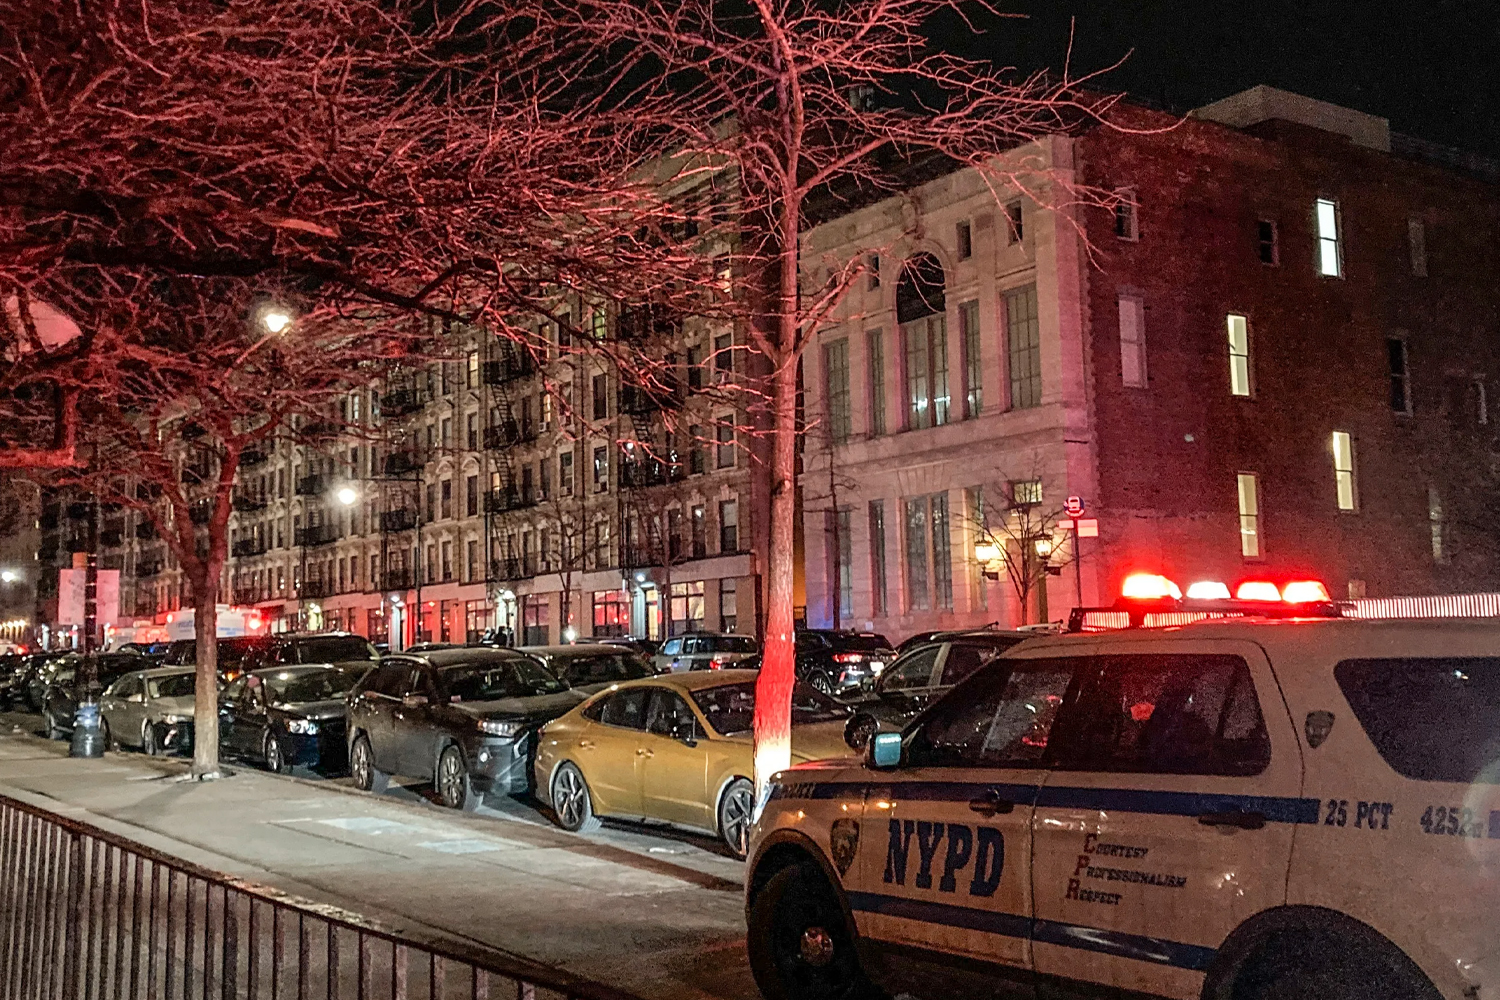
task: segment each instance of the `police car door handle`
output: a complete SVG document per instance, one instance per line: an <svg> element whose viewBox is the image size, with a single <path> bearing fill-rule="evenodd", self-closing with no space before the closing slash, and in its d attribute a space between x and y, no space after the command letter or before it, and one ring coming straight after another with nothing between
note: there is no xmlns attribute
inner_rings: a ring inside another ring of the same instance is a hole
<svg viewBox="0 0 1500 1000"><path fill-rule="evenodd" d="M1250 830L1263 828L1266 824L1266 819L1263 813L1250 811L1226 811L1205 813L1198 815L1198 823L1209 826L1227 826Z"/></svg>
<svg viewBox="0 0 1500 1000"><path fill-rule="evenodd" d="M1014 810L1014 802L1002 798L997 791L991 789L969 801L969 809L986 817L991 817L997 814L1010 813Z"/></svg>

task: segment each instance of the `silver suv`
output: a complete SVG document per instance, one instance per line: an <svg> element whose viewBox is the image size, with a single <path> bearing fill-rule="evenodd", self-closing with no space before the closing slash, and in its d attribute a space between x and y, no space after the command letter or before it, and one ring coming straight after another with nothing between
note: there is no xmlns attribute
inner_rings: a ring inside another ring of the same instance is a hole
<svg viewBox="0 0 1500 1000"><path fill-rule="evenodd" d="M679 672L726 668L757 654L760 650L756 639L749 636L719 633L694 633L667 639L653 657L653 662L659 672Z"/></svg>

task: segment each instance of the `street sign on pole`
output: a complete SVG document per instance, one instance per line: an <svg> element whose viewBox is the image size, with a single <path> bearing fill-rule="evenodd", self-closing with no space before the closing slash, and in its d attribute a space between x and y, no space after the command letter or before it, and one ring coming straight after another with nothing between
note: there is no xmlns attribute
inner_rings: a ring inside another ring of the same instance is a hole
<svg viewBox="0 0 1500 1000"><path fill-rule="evenodd" d="M1068 496L1065 502L1065 510L1069 517L1074 518L1080 517L1085 512L1085 505L1083 499L1078 496Z"/></svg>

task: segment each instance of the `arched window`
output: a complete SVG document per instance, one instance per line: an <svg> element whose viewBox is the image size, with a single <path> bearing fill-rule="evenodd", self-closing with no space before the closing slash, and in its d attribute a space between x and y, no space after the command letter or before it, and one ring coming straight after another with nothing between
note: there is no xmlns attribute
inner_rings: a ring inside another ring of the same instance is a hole
<svg viewBox="0 0 1500 1000"><path fill-rule="evenodd" d="M905 389L908 402L907 429L920 429L946 424L949 420L950 408L945 307L945 279L941 262L929 252L911 257L904 265L897 286L897 317L903 340Z"/></svg>

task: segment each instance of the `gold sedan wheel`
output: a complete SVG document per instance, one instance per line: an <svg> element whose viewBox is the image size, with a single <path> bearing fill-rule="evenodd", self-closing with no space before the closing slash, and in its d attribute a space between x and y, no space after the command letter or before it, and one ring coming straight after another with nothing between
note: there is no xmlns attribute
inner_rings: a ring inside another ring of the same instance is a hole
<svg viewBox="0 0 1500 1000"><path fill-rule="evenodd" d="M736 779L726 790L721 798L718 813L718 825L721 837L736 857L745 858L748 848L748 840L753 820L754 794L752 782L744 779Z"/></svg>
<svg viewBox="0 0 1500 1000"><path fill-rule="evenodd" d="M572 832L588 833L600 828L602 822L593 812L591 798L585 779L577 767L568 761L558 766L552 782L552 801L557 823L563 828Z"/></svg>

